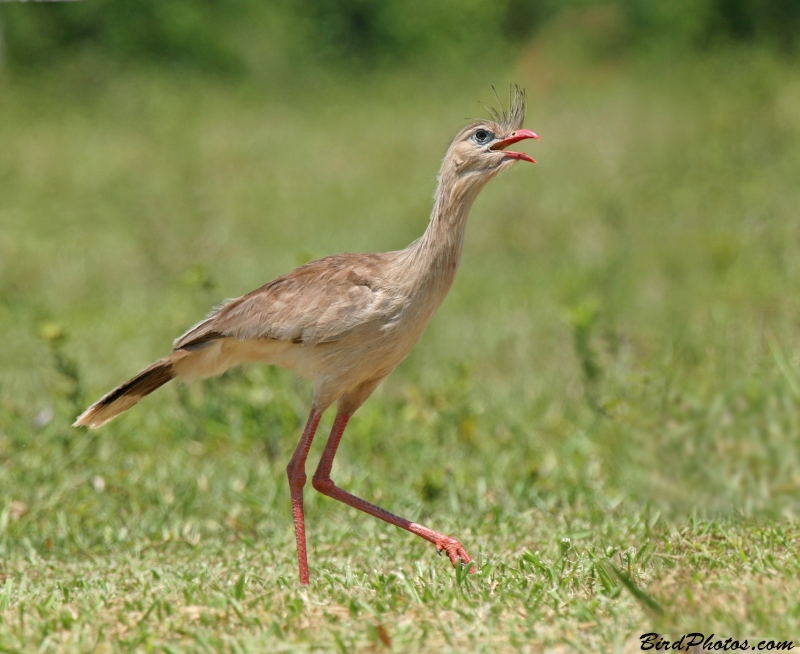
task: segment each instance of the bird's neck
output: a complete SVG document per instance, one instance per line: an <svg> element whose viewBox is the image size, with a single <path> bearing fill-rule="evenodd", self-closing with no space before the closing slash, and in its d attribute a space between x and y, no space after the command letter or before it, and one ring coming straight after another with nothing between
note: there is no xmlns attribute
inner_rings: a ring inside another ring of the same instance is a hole
<svg viewBox="0 0 800 654"><path fill-rule="evenodd" d="M435 195L435 200L429 224L423 236L410 247L413 252L413 261L416 274L428 279L445 293L449 290L458 268L461 256L465 229L468 216L473 203L485 183L476 183L469 180L459 180L443 171Z"/></svg>

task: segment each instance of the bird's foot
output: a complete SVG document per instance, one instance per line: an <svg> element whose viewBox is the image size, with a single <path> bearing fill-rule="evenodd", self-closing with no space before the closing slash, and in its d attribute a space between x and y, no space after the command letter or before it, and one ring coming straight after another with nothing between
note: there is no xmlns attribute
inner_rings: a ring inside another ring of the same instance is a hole
<svg viewBox="0 0 800 654"><path fill-rule="evenodd" d="M460 542L450 537L446 536L434 543L439 554L446 553L454 567L460 562L462 568L471 564L472 560L460 543ZM470 573L475 574L476 572L474 565L470 565Z"/></svg>

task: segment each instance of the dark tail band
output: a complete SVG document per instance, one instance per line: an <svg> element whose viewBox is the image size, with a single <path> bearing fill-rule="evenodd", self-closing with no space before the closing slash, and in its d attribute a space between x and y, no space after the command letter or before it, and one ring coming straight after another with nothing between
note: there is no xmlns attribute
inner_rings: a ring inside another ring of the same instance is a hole
<svg viewBox="0 0 800 654"><path fill-rule="evenodd" d="M179 351L158 361L128 381L108 393L96 402L77 418L73 426L88 426L92 428L97 428L108 422L137 403L141 399L171 380L176 376L173 364L178 354L184 354Z"/></svg>

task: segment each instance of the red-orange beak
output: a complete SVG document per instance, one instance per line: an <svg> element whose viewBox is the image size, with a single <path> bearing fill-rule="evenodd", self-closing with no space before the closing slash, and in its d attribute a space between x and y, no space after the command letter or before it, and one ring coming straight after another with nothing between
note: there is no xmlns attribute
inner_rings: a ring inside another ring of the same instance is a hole
<svg viewBox="0 0 800 654"><path fill-rule="evenodd" d="M510 145L519 141L527 139L532 139L541 140L539 136L534 132L529 130L522 129L511 133L508 137L491 145L489 149L494 151L503 150ZM528 155L524 153L509 151L503 152L507 158L524 160L533 163L537 162Z"/></svg>

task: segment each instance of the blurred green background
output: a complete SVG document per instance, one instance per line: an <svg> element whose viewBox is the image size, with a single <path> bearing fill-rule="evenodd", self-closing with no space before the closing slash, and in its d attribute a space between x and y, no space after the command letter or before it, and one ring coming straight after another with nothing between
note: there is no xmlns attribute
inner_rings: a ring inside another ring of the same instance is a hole
<svg viewBox="0 0 800 654"><path fill-rule="evenodd" d="M375 3L364 0L279 0L271 4L249 0L178 0L168 3L151 0L132 0L126 3L100 1L26 6L22 4L4 6L6 56L13 63L43 65L86 48L126 62L136 60L163 63L179 63L206 69L250 75L267 72L296 77L298 68L313 61L346 69L388 67L394 69L423 62L435 70L445 63L463 64L492 57L494 64L511 57L558 14L598 10L613 14L620 32L612 46L617 48L668 40L685 46L704 48L726 42L773 41L780 49L791 49L800 30L800 8L795 0L677 0L669 3L652 0L566 0L485 0Z"/></svg>
<svg viewBox="0 0 800 654"><path fill-rule="evenodd" d="M671 552L670 538L652 536L660 514L667 533L698 518L791 521L800 507L800 3L794 0L560 2L524 0L420 2L202 0L87 0L83 2L0 4L0 472L0 558L18 584L36 560L73 561L175 540L224 548L234 536L274 557L272 574L293 584L293 546L284 471L307 413L311 387L282 371L254 367L185 388L168 386L98 433L68 427L85 405L168 351L172 340L223 299L240 295L306 261L340 251L401 249L425 230L440 159L455 132L515 81L529 91L528 121L543 139L527 149L540 164L516 167L486 188L471 214L460 276L420 344L356 416L343 442L333 476L345 487L396 511L458 533L469 552L508 561L527 549L567 557L561 537L597 538L591 546L621 548L653 538ZM427 554L425 547L308 492L312 570L372 572ZM579 622L602 620L585 597L563 614ZM680 595L671 625L685 625L698 608ZM16 647L29 636L25 626L0 631ZM639 581L658 580L663 571L643 567ZM613 630L597 642L617 642Z"/></svg>

